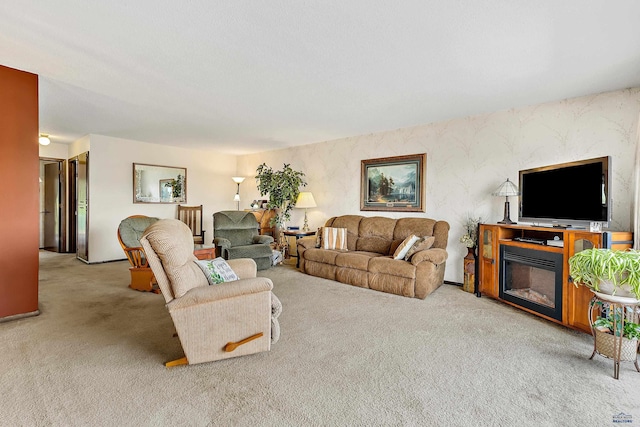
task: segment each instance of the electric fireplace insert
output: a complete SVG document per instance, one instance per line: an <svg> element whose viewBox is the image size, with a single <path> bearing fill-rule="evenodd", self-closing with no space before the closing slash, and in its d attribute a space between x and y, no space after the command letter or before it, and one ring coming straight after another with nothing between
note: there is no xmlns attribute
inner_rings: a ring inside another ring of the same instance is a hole
<svg viewBox="0 0 640 427"><path fill-rule="evenodd" d="M500 285L499 294L500 298L525 308L529 309L557 320L562 321L562 292L563 258L562 253L538 250L502 244L500 248Z"/></svg>

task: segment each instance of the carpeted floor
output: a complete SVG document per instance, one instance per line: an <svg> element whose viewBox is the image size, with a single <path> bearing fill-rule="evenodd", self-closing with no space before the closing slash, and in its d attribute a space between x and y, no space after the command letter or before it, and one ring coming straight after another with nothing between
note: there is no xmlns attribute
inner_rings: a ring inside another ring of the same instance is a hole
<svg viewBox="0 0 640 427"><path fill-rule="evenodd" d="M410 299L345 285L300 274L292 265L282 265L260 273L272 279L284 309L280 318L282 337L270 352L210 363L166 369L162 363L183 355L161 295L131 291L127 286L129 278L126 261L86 266L71 255L42 252L40 276L40 316L0 324L3 359L0 369L1 426L416 426L609 426L627 415L628 425L640 425L640 375L629 362L621 366L620 380L614 380L612 362L599 356L589 361L593 345L591 336L573 331L486 298L479 299L455 286L444 285L424 300Z"/></svg>

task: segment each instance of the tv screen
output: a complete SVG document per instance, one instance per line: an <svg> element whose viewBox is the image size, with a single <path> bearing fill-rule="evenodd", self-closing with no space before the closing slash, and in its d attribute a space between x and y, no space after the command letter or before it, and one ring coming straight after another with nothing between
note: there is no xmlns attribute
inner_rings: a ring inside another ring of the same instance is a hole
<svg viewBox="0 0 640 427"><path fill-rule="evenodd" d="M607 226L611 215L610 188L611 164L610 156L591 159L519 171L519 188L520 192L519 221L538 223L548 223L567 226L585 227L591 222L600 222Z"/></svg>

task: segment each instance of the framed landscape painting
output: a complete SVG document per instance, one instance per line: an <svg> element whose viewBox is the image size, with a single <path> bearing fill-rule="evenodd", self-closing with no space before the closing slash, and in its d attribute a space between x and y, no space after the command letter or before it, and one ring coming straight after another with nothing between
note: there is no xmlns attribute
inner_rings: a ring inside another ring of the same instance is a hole
<svg viewBox="0 0 640 427"><path fill-rule="evenodd" d="M426 175L426 154L416 154L403 156L363 160L361 162L361 211L392 211L415 212L425 212L425 195L426 191L424 179Z"/></svg>

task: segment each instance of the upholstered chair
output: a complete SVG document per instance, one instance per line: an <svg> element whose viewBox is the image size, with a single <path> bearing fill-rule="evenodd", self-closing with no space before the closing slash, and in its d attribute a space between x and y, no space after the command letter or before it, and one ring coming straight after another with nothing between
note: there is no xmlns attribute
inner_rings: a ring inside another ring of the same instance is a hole
<svg viewBox="0 0 640 427"><path fill-rule="evenodd" d="M235 259L227 262L240 279L217 284L210 285L203 271L196 263L197 259L193 253L193 238L190 228L178 219L161 219L147 228L140 241L161 290L186 357L165 364L168 366L201 363L261 352L270 350L271 344L276 342L279 336L279 326L277 318L282 309L281 304L272 292L273 284L270 279L256 276L256 263L250 259Z"/></svg>
<svg viewBox="0 0 640 427"><path fill-rule="evenodd" d="M256 262L258 270L269 269L272 265L272 256L273 252L270 245L274 241L273 237L259 234L259 224L255 217L251 212L239 211L222 211L213 214L214 243L216 247L216 255L228 260L242 258L251 258Z"/></svg>
<svg viewBox="0 0 640 427"><path fill-rule="evenodd" d="M140 243L140 239L146 228L150 225L158 221L158 218L139 215L135 215L124 219L119 225L117 232L117 238L127 258L131 265L130 269L131 279L130 288L141 291L151 291L159 294L159 289L154 284L155 280L151 269L148 265L145 254Z"/></svg>

